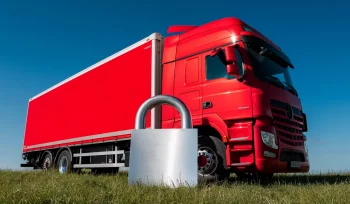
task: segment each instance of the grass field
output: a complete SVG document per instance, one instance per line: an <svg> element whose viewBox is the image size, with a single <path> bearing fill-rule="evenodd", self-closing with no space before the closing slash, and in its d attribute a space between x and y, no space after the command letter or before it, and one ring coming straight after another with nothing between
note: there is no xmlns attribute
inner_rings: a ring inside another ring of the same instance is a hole
<svg viewBox="0 0 350 204"><path fill-rule="evenodd" d="M61 175L55 172L27 171L0 171L0 204L13 203L19 204L22 203L225 203L229 204L234 203L318 203L350 203L350 173L315 175L290 175L286 176L276 175L272 181L264 184L250 181L240 181L233 177L228 181L221 183L204 184L193 188L188 188L184 187L173 189L162 187L128 186L126 173L122 173L115 175L107 175L99 176L88 174L73 174Z"/></svg>

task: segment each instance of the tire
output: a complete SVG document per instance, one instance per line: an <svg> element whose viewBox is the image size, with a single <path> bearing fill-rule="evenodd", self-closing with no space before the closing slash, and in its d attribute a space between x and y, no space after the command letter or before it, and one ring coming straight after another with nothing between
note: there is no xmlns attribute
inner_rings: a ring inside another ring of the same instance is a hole
<svg viewBox="0 0 350 204"><path fill-rule="evenodd" d="M58 170L61 174L68 173L72 171L72 156L70 152L67 150L65 150L61 152L57 161L57 166Z"/></svg>
<svg viewBox="0 0 350 204"><path fill-rule="evenodd" d="M47 171L53 168L54 167L52 154L49 152L45 154L45 156L42 161L42 167L43 171Z"/></svg>
<svg viewBox="0 0 350 204"><path fill-rule="evenodd" d="M217 138L212 136L199 136L198 139L198 182L206 182L219 181L226 180L230 174L227 167L226 162L226 148L223 142Z"/></svg>

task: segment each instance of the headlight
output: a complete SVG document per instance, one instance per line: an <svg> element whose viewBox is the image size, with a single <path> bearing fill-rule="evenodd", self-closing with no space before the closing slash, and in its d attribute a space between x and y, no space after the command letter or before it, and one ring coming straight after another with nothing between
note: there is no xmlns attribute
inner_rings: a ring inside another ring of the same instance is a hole
<svg viewBox="0 0 350 204"><path fill-rule="evenodd" d="M278 145L276 143L276 136L273 134L268 132L262 131L261 130L261 135L262 141L263 141L265 145L274 149L278 149Z"/></svg>

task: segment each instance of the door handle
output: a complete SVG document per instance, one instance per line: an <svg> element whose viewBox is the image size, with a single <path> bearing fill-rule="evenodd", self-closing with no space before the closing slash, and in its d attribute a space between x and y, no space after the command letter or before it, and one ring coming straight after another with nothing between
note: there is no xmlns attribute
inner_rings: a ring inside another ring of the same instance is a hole
<svg viewBox="0 0 350 204"><path fill-rule="evenodd" d="M208 101L207 102L203 102L202 106L204 110L205 109L212 108L213 105L212 102Z"/></svg>

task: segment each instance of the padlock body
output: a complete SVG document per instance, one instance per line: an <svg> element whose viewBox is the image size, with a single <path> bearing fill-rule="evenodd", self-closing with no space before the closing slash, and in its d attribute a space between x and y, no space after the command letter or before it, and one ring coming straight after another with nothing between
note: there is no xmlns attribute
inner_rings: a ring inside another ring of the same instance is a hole
<svg viewBox="0 0 350 204"><path fill-rule="evenodd" d="M197 180L198 164L197 166L198 130L196 129L136 129L132 131L131 141L129 177L129 184L137 184L135 183L150 185L166 185L171 187L175 187L183 185L188 186L193 186L197 185Z"/></svg>

